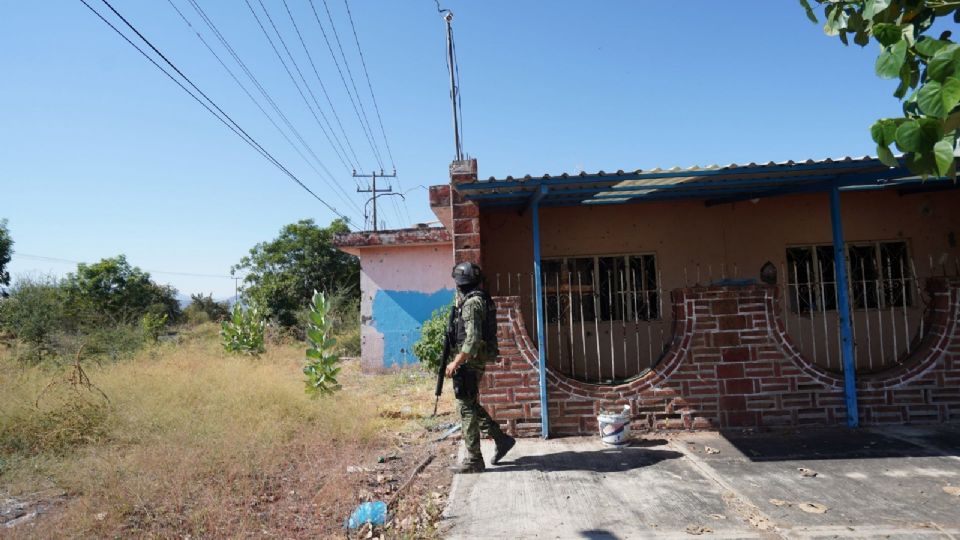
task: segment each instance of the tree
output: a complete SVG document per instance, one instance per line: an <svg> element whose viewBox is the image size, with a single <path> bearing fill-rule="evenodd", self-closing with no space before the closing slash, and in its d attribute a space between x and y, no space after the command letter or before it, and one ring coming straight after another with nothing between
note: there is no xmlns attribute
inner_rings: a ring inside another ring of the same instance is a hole
<svg viewBox="0 0 960 540"><path fill-rule="evenodd" d="M309 305L314 290L325 291L332 293L343 291L354 297L359 297L359 262L357 258L336 249L332 243L334 234L349 232L347 225L342 219L335 220L326 228L318 227L311 218L283 227L278 237L272 241L259 243L231 269L231 273L246 272L243 297L250 303L262 307L268 316L274 318L280 325L293 326L297 322L296 311Z"/></svg>
<svg viewBox="0 0 960 540"><path fill-rule="evenodd" d="M0 327L10 331L18 339L30 344L38 362L42 360L44 353L51 348L51 337L61 328L63 320L63 302L57 282L51 278L38 279L20 278L11 289L9 298L0 303Z"/></svg>
<svg viewBox="0 0 960 540"><path fill-rule="evenodd" d="M10 275L7 266L11 259L13 251L13 241L8 230L6 219L0 219L0 294L6 290L3 287L10 285Z"/></svg>
<svg viewBox="0 0 960 540"><path fill-rule="evenodd" d="M184 310L184 315L188 321L193 323L210 321L221 322L230 316L230 306L225 302L220 302L216 301L212 298L212 294L205 296L201 294L191 294L191 303Z"/></svg>
<svg viewBox="0 0 960 540"><path fill-rule="evenodd" d="M124 255L108 258L93 264L78 263L76 273L69 273L62 284L68 314L76 324L129 323L137 321L148 313L155 315L166 315L169 321L179 320L181 314L174 287L156 284L150 278L150 274L128 263Z"/></svg>
<svg viewBox="0 0 960 540"><path fill-rule="evenodd" d="M956 179L956 154L960 112L960 46L950 39L952 33L945 31L935 38L929 36L936 21L950 16L953 22L960 22L960 3L956 0L811 0L824 10L826 35L836 36L847 46L852 35L854 43L863 47L873 38L879 43L881 50L875 65L876 74L882 78L900 80L893 96L903 101L903 117L878 119L871 128L871 136L876 143L879 158L887 165L897 166L898 162L890 148L891 144L904 154L905 163L912 172L925 177L931 175ZM809 0L799 0L812 22L819 22Z"/></svg>

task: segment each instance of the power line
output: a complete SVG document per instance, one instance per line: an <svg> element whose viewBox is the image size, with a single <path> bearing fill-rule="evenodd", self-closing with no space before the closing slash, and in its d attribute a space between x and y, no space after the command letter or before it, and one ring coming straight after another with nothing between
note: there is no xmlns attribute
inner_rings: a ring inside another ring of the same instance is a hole
<svg viewBox="0 0 960 540"><path fill-rule="evenodd" d="M385 168L372 130L364 107L358 91L356 87L354 78L351 71L347 60L334 22L328 5L327 0L323 0L324 7L342 58L356 98L359 109L358 117L362 113L361 125L364 130L379 167L381 169Z"/></svg>
<svg viewBox="0 0 960 540"><path fill-rule="evenodd" d="M354 159L351 164L359 164L360 160L358 158L333 104L316 66L293 15L286 0L282 0L284 7L311 66L314 73L332 113L340 129L340 131Z"/></svg>
<svg viewBox="0 0 960 540"><path fill-rule="evenodd" d="M349 218L345 216L311 190L244 131L209 98L184 75L141 34L105 0L100 0L109 8L129 27L185 80L215 108L223 114L223 118L219 115L159 64L93 7L84 0L79 0L85 6L136 50L196 101L202 105L206 110L269 161L335 214L349 222Z"/></svg>
<svg viewBox="0 0 960 540"><path fill-rule="evenodd" d="M293 142L286 133L266 111L256 98L255 98L206 40L194 27L178 7L174 4L172 0L167 0L170 5L177 13L189 28L194 31L195 35L236 83L294 150L307 164L310 167L325 181L322 174L316 167ZM351 202L348 198L346 202L350 203ZM301 142L305 143L301 137ZM300 136L296 132L295 135Z"/></svg>
<svg viewBox="0 0 960 540"><path fill-rule="evenodd" d="M179 276L212 278L233 279L237 278L234 276L209 274L199 273L170 271L146 269L140 269L153 274L175 275ZM82 261L79 261L47 256L27 254L18 252L15 252L15 256L19 258L24 258L33 260L74 264L88 264Z"/></svg>
<svg viewBox="0 0 960 540"><path fill-rule="evenodd" d="M324 134L345 169L349 170L348 159L344 157L345 152L330 123L297 64L262 0L257 0L263 10L268 22L274 31L293 66L302 81L322 118L323 122L318 118L295 77L293 76L262 23L249 1L245 0L247 5L284 68L287 72L314 118Z"/></svg>
<svg viewBox="0 0 960 540"><path fill-rule="evenodd" d="M370 76L366 64L350 8L347 0L344 0L344 2L361 63L380 128L381 134L391 162L391 165L395 171L396 167L392 153L382 120L382 116L374 93ZM411 221L407 204L404 197L402 203L403 212L409 224ZM394 199L390 199L399 219L401 205ZM396 178L397 186L401 190L402 184L400 178Z"/></svg>
<svg viewBox="0 0 960 540"><path fill-rule="evenodd" d="M274 100L241 58L212 20L195 0L187 0L207 26L219 40L221 44L230 54L261 94L277 115L331 180L326 179L314 165L307 160L309 165L327 186L336 191L335 187L330 181L336 182L332 174L305 139L293 125ZM353 206L356 211L362 214L355 202L351 199L341 190L340 195L348 204Z"/></svg>
<svg viewBox="0 0 960 540"><path fill-rule="evenodd" d="M372 87L372 83L359 40L356 28L348 2L344 0L347 15L360 59L370 95L374 106L382 137L390 159L391 165L395 172L396 166L384 127L378 104ZM391 199L391 205L398 220L410 222L410 218L405 199L402 204L403 212L396 199ZM371 138L375 139L374 131L366 114L362 108ZM356 93L356 87L345 56L344 62L351 77L351 82ZM331 18L331 26L334 30L339 46L340 42ZM329 17L330 13L326 1L323 0ZM357 98L362 107L362 101L357 93ZM399 188L401 183L398 177L397 182ZM382 157L378 153L378 158Z"/></svg>
<svg viewBox="0 0 960 540"><path fill-rule="evenodd" d="M308 109L322 131L343 165L346 167L345 161L323 124L317 116L296 79L293 75L262 22L249 0L244 0L247 6L267 40L269 44L303 100ZM258 0L280 41L301 77L303 79L302 74L279 33L271 18L263 5L262 1ZM341 192L344 198L350 199L345 190L334 180L333 187ZM323 168L333 180L333 174L324 166ZM359 207L351 200L351 204L360 212ZM320 114L326 118L321 109ZM307 89L310 92L309 86Z"/></svg>
<svg viewBox="0 0 960 540"><path fill-rule="evenodd" d="M374 93L362 50L359 41L351 11L347 0L343 0L345 5L352 31L361 61L362 66L366 79L368 87L381 130L384 141L393 169L396 169L392 153L384 128L381 115Z"/></svg>

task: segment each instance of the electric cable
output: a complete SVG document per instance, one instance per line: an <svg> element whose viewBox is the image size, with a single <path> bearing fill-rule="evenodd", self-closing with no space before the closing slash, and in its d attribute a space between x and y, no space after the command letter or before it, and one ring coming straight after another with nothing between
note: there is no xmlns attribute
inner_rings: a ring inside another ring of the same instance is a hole
<svg viewBox="0 0 960 540"><path fill-rule="evenodd" d="M303 90L286 63L266 29L249 0L244 0L247 6L277 57L299 93L308 109L315 120L343 166L349 171L349 167L333 139L307 98ZM292 57L270 16L266 11L264 5L260 2L270 23L280 39L281 44L286 50L288 56ZM294 66L302 78L299 68L294 61ZM322 109L319 113L326 119ZM310 92L309 87L306 91Z"/></svg>
<svg viewBox="0 0 960 540"><path fill-rule="evenodd" d="M381 155L368 118L357 88L347 60L334 22L328 5L327 0L322 0L336 42L339 50L359 107L359 111L362 115L361 124L367 134L369 143L379 166L380 170L385 169Z"/></svg>
<svg viewBox="0 0 960 540"><path fill-rule="evenodd" d="M137 45L98 11L85 0L79 1L152 64L169 78L229 129L266 159L273 164L336 215L350 223L349 217L341 214L338 210L316 194L244 131L225 113L184 75L137 30L105 0L100 0L110 9L185 80L201 95L211 103L209 105L199 98ZM211 109L210 105L222 113L222 117Z"/></svg>
<svg viewBox="0 0 960 540"><path fill-rule="evenodd" d="M391 163L392 168L396 171L396 166L393 158L391 149L385 131L381 115L373 89L371 81L362 50L350 8L347 0L344 0L344 2L351 27L369 90L378 120L382 135Z"/></svg>
<svg viewBox="0 0 960 540"><path fill-rule="evenodd" d="M235 50L213 21L206 13L196 0L187 0L207 26L214 34L251 81L273 110L304 148L332 181L337 183L332 174L312 148L279 107L276 102L259 81ZM330 188L335 189L325 177L318 171L314 165L310 164L311 167ZM347 196L348 203L360 214L359 206Z"/></svg>
<svg viewBox="0 0 960 540"><path fill-rule="evenodd" d="M211 278L234 279L244 279L233 276L200 273L156 270L142 268L143 271L153 274L175 275L179 276ZM16 257L34 260L73 264L88 264L81 261L79 261L47 256L35 255L16 252Z"/></svg>
<svg viewBox="0 0 960 540"><path fill-rule="evenodd" d="M355 170L360 162L340 119L323 82L316 66L298 26L286 0L281 0L309 62L332 113L340 129L340 131L353 157L351 164Z"/></svg>
<svg viewBox="0 0 960 540"><path fill-rule="evenodd" d="M211 46L202 35L190 22L182 12L173 2L173 0L166 0L177 13L189 28L194 31L196 36L241 89L250 99L295 151L322 180L325 180L321 172L293 142L286 133L267 112L259 102L226 64L220 56Z"/></svg>

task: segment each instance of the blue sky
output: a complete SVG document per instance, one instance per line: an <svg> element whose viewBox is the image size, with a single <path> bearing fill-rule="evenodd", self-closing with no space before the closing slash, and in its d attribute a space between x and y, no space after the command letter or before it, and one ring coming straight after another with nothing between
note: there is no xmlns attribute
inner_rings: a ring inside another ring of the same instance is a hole
<svg viewBox="0 0 960 540"><path fill-rule="evenodd" d="M698 165L873 154L868 128L876 118L898 114L899 104L891 95L896 83L876 78L872 69L878 46L845 47L808 21L797 2L732 1L728 2L528 2L448 0L440 4L452 10L460 70L465 150L478 159L481 177ZM89 262L119 254L185 293L233 294L232 279L160 273L224 275L255 243L273 238L283 225L307 217L326 225L335 216L226 129L75 0L9 3L0 19L0 65L5 66L0 101L0 218L7 218L16 244L11 273L63 275L76 265L37 257ZM432 0L350 0L350 6L398 175L392 186L406 192L406 210L383 198L380 217L392 228L434 220L423 186L444 183L453 153L443 23ZM364 197L305 105L243 1L197 0L348 195L340 196L300 157L242 91L166 1L113 0L112 4L259 142L324 199L360 223ZM321 35L308 0L287 0L362 169L379 168ZM387 169L390 165L342 0L326 0ZM327 115L333 118L280 0L263 1ZM186 0L171 0L256 96L255 90ZM333 38L321 0L313 0L329 35ZM250 0L262 19L267 23L257 0ZM103 13L109 12L99 0L90 0Z"/></svg>

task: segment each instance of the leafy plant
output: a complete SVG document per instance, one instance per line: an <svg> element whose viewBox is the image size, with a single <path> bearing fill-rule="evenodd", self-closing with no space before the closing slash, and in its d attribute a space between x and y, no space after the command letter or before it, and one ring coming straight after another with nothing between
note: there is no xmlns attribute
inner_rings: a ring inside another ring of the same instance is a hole
<svg viewBox="0 0 960 540"><path fill-rule="evenodd" d="M423 324L421 330L421 338L413 345L413 352L419 359L422 365L429 370L436 371L439 367L445 339L447 322L452 305L448 305L434 311L430 319Z"/></svg>
<svg viewBox="0 0 960 540"><path fill-rule="evenodd" d="M306 352L307 363L303 370L307 377L305 381L307 393L312 396L325 395L331 394L341 388L336 377L340 370L338 366L339 359L335 353L336 339L330 336L333 325L333 321L330 315L332 304L323 293L314 291L311 301L308 326L306 332L307 342L309 346Z"/></svg>
<svg viewBox="0 0 960 540"><path fill-rule="evenodd" d="M871 128L871 135L877 146L878 155L882 162L893 167L899 164L890 148L891 144L904 154L905 163L912 172L925 177L931 175L956 178L956 153L960 120L960 46L950 39L951 31L945 31L936 38L925 35L933 26L936 20L949 16L954 23L960 22L960 3L955 0L799 0L811 21L818 22L811 1L824 8L826 35L837 37L846 45L852 35L854 43L862 47L868 45L872 36L882 48L875 65L875 72L880 78L900 80L893 96L903 101L903 117L879 119Z"/></svg>
<svg viewBox="0 0 960 540"><path fill-rule="evenodd" d="M159 337L163 332L168 322L168 315L164 313L157 314L148 312L141 318L140 325L145 337L152 342L158 341Z"/></svg>
<svg viewBox="0 0 960 540"><path fill-rule="evenodd" d="M258 308L254 306L246 309L238 303L234 307L231 318L221 324L221 335L223 347L227 352L257 356L265 351L264 338L265 320Z"/></svg>

